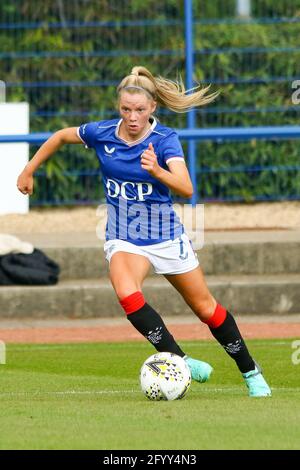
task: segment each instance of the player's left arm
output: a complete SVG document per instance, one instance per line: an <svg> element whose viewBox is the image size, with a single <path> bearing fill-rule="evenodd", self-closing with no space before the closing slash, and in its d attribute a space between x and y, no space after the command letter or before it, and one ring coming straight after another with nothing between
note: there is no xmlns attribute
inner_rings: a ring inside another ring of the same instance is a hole
<svg viewBox="0 0 300 470"><path fill-rule="evenodd" d="M169 187L174 192L182 197L191 198L193 193L193 187L187 167L184 160L173 159L169 159L168 165L169 171L164 169L158 164L157 157L154 151L152 144L150 144L147 150L143 152L141 159L141 166L146 170L154 177L162 183Z"/></svg>

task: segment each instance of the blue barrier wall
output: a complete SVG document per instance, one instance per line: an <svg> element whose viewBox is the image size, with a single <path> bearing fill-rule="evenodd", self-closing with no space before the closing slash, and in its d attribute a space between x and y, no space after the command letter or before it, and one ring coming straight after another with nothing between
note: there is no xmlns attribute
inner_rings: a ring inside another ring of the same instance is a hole
<svg viewBox="0 0 300 470"><path fill-rule="evenodd" d="M180 129L177 130L179 136L182 141L191 140L205 142L214 142L220 145L226 141L235 142L244 142L266 140L278 145L282 140L300 139L300 126L286 126L274 127L223 128L207 129L202 130ZM283 172L290 172L295 175L300 172L300 161L295 165L271 166L242 164L238 166L214 170L213 168L198 170L195 167L196 179L203 179L203 183L210 175L232 173L247 175L253 185L262 172L271 172L277 179L278 188L283 183L279 181ZM26 135L0 135L0 143L24 142L40 145L50 137L52 133L35 133ZM91 170L79 171L75 169L71 171L62 171L62 175L72 178L84 177L95 178L99 181L102 173L98 170ZM300 193L287 193L282 197L272 198L277 200L284 199L292 200L299 199ZM90 199L86 201L81 200L75 201L78 203L96 203L104 199L99 196L97 199ZM74 204L74 200L65 200L63 201L57 201L56 204ZM259 195L256 200L261 201L270 200L269 196ZM237 196L226 200L237 201L243 200L241 197ZM37 178L46 176L43 172L37 172ZM48 204L48 201L38 201L37 205ZM215 198L208 199L203 201L215 201ZM223 194L221 198L226 199L226 195Z"/></svg>
<svg viewBox="0 0 300 470"><path fill-rule="evenodd" d="M115 87L133 65L144 64L154 71L174 80L180 72L186 81L186 6L191 3L193 18L193 49L192 57L195 69L193 79L205 84L212 83L212 91L220 89L220 97L209 106L195 110L194 121L196 128L205 130L210 128L233 127L297 125L299 118L300 106L292 101L293 82L299 78L300 0L286 0L282 2L267 0L252 0L250 13L246 17L237 11L237 0L204 2L200 1L175 2L171 0L159 3L153 0L136 0L129 3L115 0L57 1L12 0L0 3L0 78L7 83L7 101L29 101L31 108L31 132L53 132L61 127L76 126L88 121L115 117ZM206 141L196 144L195 159L184 143L196 184L198 201L266 200L291 199L300 198L299 143L294 140L251 140L241 141ZM31 204L87 204L102 197L97 170L97 162L92 154L76 147L64 150L42 168L37 178L36 193L31 200ZM186 115L177 115L161 108L157 116L166 124L184 130L188 124ZM256 168L249 179L249 168ZM31 145L31 155L37 146Z"/></svg>

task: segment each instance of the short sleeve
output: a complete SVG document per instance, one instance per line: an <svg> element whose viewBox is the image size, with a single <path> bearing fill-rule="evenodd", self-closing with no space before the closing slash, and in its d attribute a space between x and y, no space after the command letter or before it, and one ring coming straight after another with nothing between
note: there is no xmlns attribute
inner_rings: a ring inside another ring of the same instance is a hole
<svg viewBox="0 0 300 470"><path fill-rule="evenodd" d="M162 153L163 160L166 165L172 160L179 160L184 162L185 161L184 157L184 153L180 142L177 134L174 130L166 137L161 141L160 145L160 149Z"/></svg>
<svg viewBox="0 0 300 470"><path fill-rule="evenodd" d="M98 122L89 122L91 123L82 124L77 130L77 134L86 146L87 148L91 148L94 146L96 131L98 127Z"/></svg>

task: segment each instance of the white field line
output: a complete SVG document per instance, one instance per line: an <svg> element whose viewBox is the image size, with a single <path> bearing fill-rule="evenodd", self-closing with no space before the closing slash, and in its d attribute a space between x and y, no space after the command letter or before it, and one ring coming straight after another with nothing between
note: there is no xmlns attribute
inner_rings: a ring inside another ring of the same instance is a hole
<svg viewBox="0 0 300 470"><path fill-rule="evenodd" d="M66 391L36 391L28 392L24 391L18 392L0 392L0 396L35 396L52 395L56 396L75 395L98 395L121 394L129 394L140 393L140 390L112 390L90 391L82 391L68 390Z"/></svg>
<svg viewBox="0 0 300 470"><path fill-rule="evenodd" d="M102 342L96 343L98 342L90 343L78 342L78 343L50 344L45 344L45 345L32 343L27 346L23 344L19 347L15 345L11 346L8 342L7 349L10 351L18 352L38 350L50 350L73 349L82 349L86 347L90 349L97 344L102 345ZM293 338L289 338L285 340L263 340L255 342L255 346L263 346L270 345L274 346L281 345L289 345ZM197 342L189 341L189 346L204 347L214 347L218 344L213 341L207 341L206 340L204 344L201 339ZM136 343L119 343L109 343L118 348L123 348L127 349L131 347L136 347ZM147 343L143 345L141 343L139 346L149 347Z"/></svg>
<svg viewBox="0 0 300 470"><path fill-rule="evenodd" d="M28 392L24 391L14 392L0 392L0 396L4 397L7 396L32 396L32 397L36 396L51 395L55 396L82 395L102 395L125 394L132 394L143 393L138 389L134 390L132 389L130 390L110 390L92 391L88 390L84 391L69 390L63 391L36 391ZM226 393L240 392L245 391L245 388L241 386L236 386L234 387L215 388L201 387L201 390L195 391L192 390L188 393L196 394L217 392ZM288 387L287 388L281 387L271 387L273 392L293 392L300 393L300 387L294 387L296 388Z"/></svg>

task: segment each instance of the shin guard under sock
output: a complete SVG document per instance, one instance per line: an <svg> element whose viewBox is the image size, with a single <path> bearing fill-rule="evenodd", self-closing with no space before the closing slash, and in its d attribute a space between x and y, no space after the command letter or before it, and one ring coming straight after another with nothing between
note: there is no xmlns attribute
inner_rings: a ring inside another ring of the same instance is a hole
<svg viewBox="0 0 300 470"><path fill-rule="evenodd" d="M255 369L255 364L250 354L233 317L225 308L218 304L213 315L209 320L205 322L209 327L212 334L215 338L222 346L231 358L234 359L239 369L243 373L245 373Z"/></svg>
<svg viewBox="0 0 300 470"><path fill-rule="evenodd" d="M135 328L160 352L170 352L178 355L183 358L185 354L175 341L172 335L171 335L159 314L149 305L145 301L142 292L136 292L121 300L120 302L126 313L128 319Z"/></svg>

